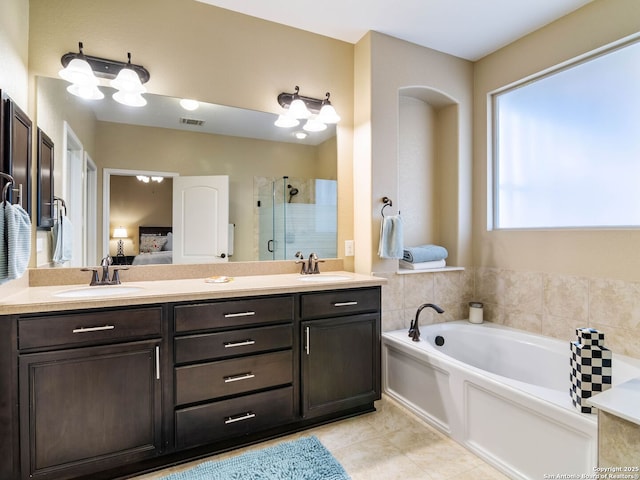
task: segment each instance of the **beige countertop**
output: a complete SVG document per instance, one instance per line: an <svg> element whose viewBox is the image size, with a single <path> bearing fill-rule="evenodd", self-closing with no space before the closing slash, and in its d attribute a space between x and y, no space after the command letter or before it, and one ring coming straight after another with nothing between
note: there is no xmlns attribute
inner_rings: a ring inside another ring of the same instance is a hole
<svg viewBox="0 0 640 480"><path fill-rule="evenodd" d="M150 281L123 281L120 287L139 287L136 291L115 296L61 297L56 294L78 289L97 289L114 287L90 287L86 284L39 286L32 286L22 289L0 301L0 315L72 310L90 308L151 304L155 303L216 299L226 298L341 289L384 285L387 279L344 271L333 271L318 275L283 274L240 276L230 277L231 281L224 283L205 283L205 278L189 279L170 279Z"/></svg>

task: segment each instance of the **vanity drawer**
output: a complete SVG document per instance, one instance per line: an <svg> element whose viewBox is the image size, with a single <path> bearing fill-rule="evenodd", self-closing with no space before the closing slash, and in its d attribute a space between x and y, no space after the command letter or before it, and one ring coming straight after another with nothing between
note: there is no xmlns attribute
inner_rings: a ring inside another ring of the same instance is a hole
<svg viewBox="0 0 640 480"><path fill-rule="evenodd" d="M194 335L175 338L175 363L184 363L202 360L209 360L245 354L288 348L292 347L293 337L293 328L291 324L281 325Z"/></svg>
<svg viewBox="0 0 640 480"><path fill-rule="evenodd" d="M301 295L301 315L303 319L330 317L360 313L375 312L380 310L380 292L379 288L368 288L364 289L343 290L327 292L305 294Z"/></svg>
<svg viewBox="0 0 640 480"><path fill-rule="evenodd" d="M132 309L67 314L21 318L18 322L19 349L62 346L72 346L77 344L106 342L133 339L140 337L161 336L162 328L162 308L158 306Z"/></svg>
<svg viewBox="0 0 640 480"><path fill-rule="evenodd" d="M181 449L209 443L226 438L243 435L273 426L278 426L294 419L293 387L286 387L275 390L253 394L218 402L177 410L175 415L176 429L176 446Z"/></svg>
<svg viewBox="0 0 640 480"><path fill-rule="evenodd" d="M174 311L175 317L175 332L181 332L240 326L271 322L293 320L293 297L289 296L284 297L254 298L189 305L176 306Z"/></svg>
<svg viewBox="0 0 640 480"><path fill-rule="evenodd" d="M293 368L292 353L290 349L286 351L256 355L227 360L180 367L175 368L176 405L180 405L213 399L291 383L293 376L292 372Z"/></svg>

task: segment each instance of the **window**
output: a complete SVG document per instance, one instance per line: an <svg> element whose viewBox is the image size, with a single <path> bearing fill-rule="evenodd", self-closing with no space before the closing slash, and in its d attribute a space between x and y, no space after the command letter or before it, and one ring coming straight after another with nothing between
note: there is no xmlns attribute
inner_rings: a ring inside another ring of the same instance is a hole
<svg viewBox="0 0 640 480"><path fill-rule="evenodd" d="M499 92L492 94L494 127L493 162L493 229L604 227L640 226L640 42L635 41Z"/></svg>

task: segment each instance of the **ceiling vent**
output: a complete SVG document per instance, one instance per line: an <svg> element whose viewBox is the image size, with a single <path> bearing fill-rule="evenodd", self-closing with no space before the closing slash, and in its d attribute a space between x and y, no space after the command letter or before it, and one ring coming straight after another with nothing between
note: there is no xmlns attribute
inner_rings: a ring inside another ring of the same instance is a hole
<svg viewBox="0 0 640 480"><path fill-rule="evenodd" d="M194 126L202 126L205 122L204 120L200 120L191 118L180 117L180 123L182 124Z"/></svg>

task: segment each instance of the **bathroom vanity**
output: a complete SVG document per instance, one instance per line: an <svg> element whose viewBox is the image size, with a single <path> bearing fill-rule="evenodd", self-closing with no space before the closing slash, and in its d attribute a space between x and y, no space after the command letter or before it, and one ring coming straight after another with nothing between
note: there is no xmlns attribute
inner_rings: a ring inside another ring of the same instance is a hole
<svg viewBox="0 0 640 480"><path fill-rule="evenodd" d="M299 275L275 275L249 279L240 278L221 288L196 279L145 283L140 292L117 298L54 300L45 307L44 299L55 287L36 287L23 298L12 298L8 309L15 312L0 317L0 453L0 479L37 479L118 478L226 450L342 418L374 410L374 401L380 398L380 287L385 280L347 273L350 281L322 282L299 282Z"/></svg>

